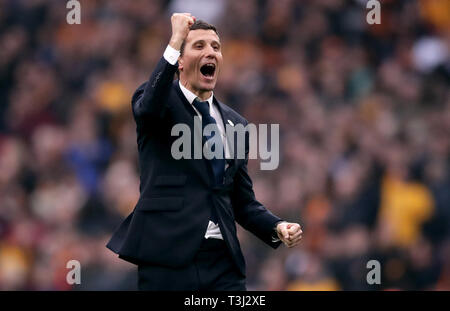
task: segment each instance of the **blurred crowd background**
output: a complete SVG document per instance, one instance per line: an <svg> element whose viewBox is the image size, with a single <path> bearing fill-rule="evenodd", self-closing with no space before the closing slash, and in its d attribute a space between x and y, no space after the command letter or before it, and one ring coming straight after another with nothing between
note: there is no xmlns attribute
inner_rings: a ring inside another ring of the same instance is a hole
<svg viewBox="0 0 450 311"><path fill-rule="evenodd" d="M249 167L258 200L279 216L303 225L304 236L301 246L291 249L282 246L275 251L240 227L239 235L247 263L249 290L450 290L450 2L446 0L381 0L381 25L368 25L366 0L132 0L81 0L81 25L68 25L66 0L0 0L0 290L135 290L137 278L135 266L119 259L105 245L115 228L133 209L139 197L139 176L135 127L129 101L135 89L148 78L167 45L171 33L170 15L175 12L188 12L217 26L223 46L224 64L215 93L218 98L242 114L252 123L280 124L280 165L275 171L260 171L259 160L250 160ZM81 285L68 285L66 264L71 258L81 262ZM381 265L381 285L369 285L366 280L368 260L377 259Z"/></svg>

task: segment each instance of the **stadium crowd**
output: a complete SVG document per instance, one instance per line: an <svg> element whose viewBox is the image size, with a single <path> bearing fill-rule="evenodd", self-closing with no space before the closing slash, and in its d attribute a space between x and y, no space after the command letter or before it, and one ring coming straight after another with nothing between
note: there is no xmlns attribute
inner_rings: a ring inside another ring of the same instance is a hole
<svg viewBox="0 0 450 311"><path fill-rule="evenodd" d="M280 124L280 165L275 171L259 170L259 160L250 160L249 167L257 199L280 217L299 222L305 233L301 245L291 250L283 246L274 251L240 227L239 236L247 263L247 288L251 290L450 290L450 2L445 0L381 0L381 24L368 25L366 0L132 0L81 0L81 24L68 25L66 2L58 0L0 0L0 290L136 290L136 267L117 258L105 245L119 222L133 210L139 195L136 136L130 101L133 91L147 79L164 50L170 36L170 15L174 12L188 12L217 26L223 47L224 64L214 95L256 124ZM67 262L74 259L81 263L81 284L69 285L66 280ZM381 284L367 284L369 260L378 260L381 265Z"/></svg>

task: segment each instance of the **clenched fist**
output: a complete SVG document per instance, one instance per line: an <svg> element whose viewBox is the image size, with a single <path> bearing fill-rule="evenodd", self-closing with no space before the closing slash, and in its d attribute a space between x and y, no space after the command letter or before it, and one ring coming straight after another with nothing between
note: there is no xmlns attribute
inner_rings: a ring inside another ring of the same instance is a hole
<svg viewBox="0 0 450 311"><path fill-rule="evenodd" d="M298 223L280 222L277 226L276 228L277 234L279 238L286 246L290 248L295 246L299 244L300 240L301 240L303 231L302 232L301 227Z"/></svg>
<svg viewBox="0 0 450 311"><path fill-rule="evenodd" d="M189 13L174 13L171 17L172 32L172 36L169 43L171 47L179 51L183 42L187 36L189 32L190 27L195 23L196 18Z"/></svg>

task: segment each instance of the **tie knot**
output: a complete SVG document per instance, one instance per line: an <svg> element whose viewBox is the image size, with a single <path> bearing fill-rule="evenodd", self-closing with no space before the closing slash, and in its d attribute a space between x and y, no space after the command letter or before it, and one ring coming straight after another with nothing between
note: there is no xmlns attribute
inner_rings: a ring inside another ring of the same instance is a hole
<svg viewBox="0 0 450 311"><path fill-rule="evenodd" d="M209 109L209 105L208 101L201 101L197 98L196 97L193 103L194 107L200 112L202 116L209 116L210 114Z"/></svg>

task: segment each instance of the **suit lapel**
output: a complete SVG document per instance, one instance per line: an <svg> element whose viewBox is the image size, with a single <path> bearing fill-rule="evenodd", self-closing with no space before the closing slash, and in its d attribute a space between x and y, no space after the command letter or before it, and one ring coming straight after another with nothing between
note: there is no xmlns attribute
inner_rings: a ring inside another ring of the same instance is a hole
<svg viewBox="0 0 450 311"><path fill-rule="evenodd" d="M235 119L231 110L225 105L214 97L213 99L217 106L222 118L224 125L225 133L228 146L233 146L230 150L232 158L231 161L228 161L229 166L227 170L228 171L234 166L236 166L237 162L237 139L236 134L234 131L231 133L227 133L227 126L233 126L239 122ZM231 138L231 134L235 136Z"/></svg>
<svg viewBox="0 0 450 311"><path fill-rule="evenodd" d="M197 116L197 114L193 107L192 106L188 101L184 95L179 85L179 80L175 80L173 83L173 87L174 87L181 101L185 107L188 112L192 117ZM190 124L192 123L193 126L193 122L188 124Z"/></svg>
<svg viewBox="0 0 450 311"><path fill-rule="evenodd" d="M189 127L192 133L194 133L194 116L198 116L196 112L192 106L188 101L181 90L179 86L179 80L175 80L173 83L173 86L183 105L185 109L188 114L186 117L186 123ZM208 183L211 184L215 180L213 171L210 163L203 155L203 148L202 151L202 160L193 160L198 163L202 162L206 170L206 174L202 174ZM194 136L192 136L191 143L191 152L195 151L194 150ZM202 149L205 141L202 134L201 141ZM201 171L204 172L204 170Z"/></svg>

